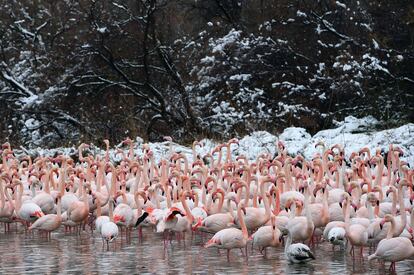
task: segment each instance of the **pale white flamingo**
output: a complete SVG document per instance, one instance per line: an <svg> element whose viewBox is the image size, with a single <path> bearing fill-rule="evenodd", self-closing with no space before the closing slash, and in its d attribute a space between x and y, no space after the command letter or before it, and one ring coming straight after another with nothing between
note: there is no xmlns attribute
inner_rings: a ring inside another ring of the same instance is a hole
<svg viewBox="0 0 414 275"><path fill-rule="evenodd" d="M346 236L349 241L351 245L351 249L350 251L351 255L355 256L354 250L354 246L359 246L360 248L361 256L363 252L363 247L367 245L368 241L368 235L366 227L360 224L350 224L350 211L351 197L347 194L345 194L345 203L346 211L345 222L345 226Z"/></svg>
<svg viewBox="0 0 414 275"><path fill-rule="evenodd" d="M237 198L235 193L231 192L226 195L228 213L219 213L211 215L202 220L198 219L197 223L193 226L193 230L198 230L203 232L214 233L229 227L235 226L234 221L234 215L231 202L234 201L237 205Z"/></svg>
<svg viewBox="0 0 414 275"><path fill-rule="evenodd" d="M105 241L107 245L107 250L109 250L109 242L115 241L118 236L118 231L119 233L118 227L113 221L113 209L114 201L111 197L108 202L109 206L109 215L110 221L107 222L102 224L101 231L101 236L103 244L103 246Z"/></svg>
<svg viewBox="0 0 414 275"><path fill-rule="evenodd" d="M204 247L208 248L209 247L216 247L220 249L227 249L227 258L230 262L230 250L236 248L245 248L246 260L248 256L247 251L248 231L246 225L244 221L243 213L247 214L246 213L246 209L244 205L244 200L238 204L237 213L241 228L241 230L236 228L227 228L222 230L218 232L206 243Z"/></svg>
<svg viewBox="0 0 414 275"><path fill-rule="evenodd" d="M393 217L391 215L387 214L380 223L383 224L387 222L391 222L391 226L389 228L386 239L380 241L374 254L370 255L367 260L371 261L377 259L381 261L391 261L390 270L395 272L395 263L409 258L414 256L414 249L413 245L409 239L402 237L392 237L395 225L393 221Z"/></svg>
<svg viewBox="0 0 414 275"><path fill-rule="evenodd" d="M29 228L29 230L37 229L38 230L46 232L49 239L50 239L50 236L51 232L57 230L60 226L62 222L61 207L61 197L60 193L57 197L57 214L48 214L41 217L34 222Z"/></svg>
<svg viewBox="0 0 414 275"><path fill-rule="evenodd" d="M288 233L288 237L285 245L285 249L284 251L287 258L291 263L298 263L307 262L311 260L316 259L315 258L309 247L307 245L300 243L296 243L292 244L292 235L290 231ZM305 200L306 202L306 197Z"/></svg>
<svg viewBox="0 0 414 275"><path fill-rule="evenodd" d="M290 234L293 241L306 241L311 239L314 230L314 226L309 205L309 194L308 185L306 184L299 188L304 191L305 195L304 203L305 213L306 217L299 217L297 216L289 220L286 227Z"/></svg>
<svg viewBox="0 0 414 275"><path fill-rule="evenodd" d="M335 249L335 245L339 245L340 247L344 247L346 238L346 232L344 228L342 227L334 227L329 231L328 236L327 238L332 245L333 245L333 249Z"/></svg>
<svg viewBox="0 0 414 275"><path fill-rule="evenodd" d="M277 221L277 217L273 214L271 217L271 225L268 225L260 227L251 237L253 241L253 246L255 246L259 248L261 253L266 257L267 251L266 253L266 248L269 247L276 247L280 245L282 240L282 235L280 231L276 226Z"/></svg>

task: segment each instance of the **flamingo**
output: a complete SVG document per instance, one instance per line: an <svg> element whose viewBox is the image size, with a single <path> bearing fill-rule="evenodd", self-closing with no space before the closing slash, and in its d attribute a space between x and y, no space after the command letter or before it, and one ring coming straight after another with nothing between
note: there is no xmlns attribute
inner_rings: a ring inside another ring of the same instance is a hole
<svg viewBox="0 0 414 275"><path fill-rule="evenodd" d="M312 237L314 229L314 224L312 220L311 213L309 205L309 194L308 185L306 184L299 188L305 193L304 198L305 204L304 202L305 213L306 217L295 217L289 220L286 226L287 229L290 233L293 241L304 241L308 240Z"/></svg>
<svg viewBox="0 0 414 275"><path fill-rule="evenodd" d="M86 189L85 191L85 187L83 184L80 186L82 193L82 201L78 201L72 202L67 211L67 219L78 225L82 223L83 222L85 222L88 217L89 213L89 204ZM80 233L80 227L79 229L79 235Z"/></svg>
<svg viewBox="0 0 414 275"><path fill-rule="evenodd" d="M21 181L16 179L14 179L12 183L13 184L8 187L10 188L14 188L12 187L17 186L19 191L17 196L16 198L15 209L19 218L26 222L27 227L29 227L29 224L33 222L37 219L43 216L44 214L41 209L38 205L31 201L26 201L22 204L23 189L23 185Z"/></svg>
<svg viewBox="0 0 414 275"><path fill-rule="evenodd" d="M247 213L245 219L245 223L248 229L248 230L252 231L257 228L267 223L270 218L271 212L268 199L265 194L265 184L269 182L274 183L274 179L269 175L260 178L259 181L260 189L264 204L265 209L253 207L246 207ZM249 189L246 183L241 180L235 180L240 183L237 189L245 186L246 194L245 205L248 205L249 195ZM235 223L240 226L239 222L238 217L235 217Z"/></svg>
<svg viewBox="0 0 414 275"><path fill-rule="evenodd" d="M346 238L346 232L344 228L342 227L333 227L329 232L327 237L329 241L333 246L333 249L335 249L335 245L339 245L342 247L344 247Z"/></svg>
<svg viewBox="0 0 414 275"><path fill-rule="evenodd" d="M245 248L246 261L248 256L247 251L248 231L246 225L244 221L243 212L246 216L246 209L243 201L238 204L237 213L241 228L241 230L236 228L227 228L219 231L206 243L204 247L207 248L212 247L216 247L220 249L227 249L227 260L230 261L230 250L236 248Z"/></svg>
<svg viewBox="0 0 414 275"><path fill-rule="evenodd" d="M58 194L57 199L57 214L48 214L41 217L34 222L29 228L29 230L37 229L46 232L49 239L50 239L51 232L57 230L60 226L62 222L61 205L61 194Z"/></svg>
<svg viewBox="0 0 414 275"><path fill-rule="evenodd" d="M285 245L285 249L284 251L287 258L291 263L298 263L307 262L315 258L309 247L307 245L300 243L296 243L292 244L292 235L290 231L288 233L288 237Z"/></svg>
<svg viewBox="0 0 414 275"><path fill-rule="evenodd" d="M119 226L121 226L121 235L122 233L122 227L126 227L126 237L128 237L128 232L129 228L133 226L135 224L134 221L134 214L132 209L128 203L127 205L127 198L124 191L118 190L115 199L119 196L122 196L123 200L123 202L117 205L113 212L114 217L113 218L113 222Z"/></svg>
<svg viewBox="0 0 414 275"><path fill-rule="evenodd" d="M366 227L358 223L350 225L350 212L351 196L346 193L344 194L345 198L346 206L345 226L346 236L350 243L351 243L351 248L350 253L353 257L355 255L354 250L354 246L359 246L361 255L363 254L363 247L367 245L368 239L368 233Z"/></svg>
<svg viewBox="0 0 414 275"><path fill-rule="evenodd" d="M94 199L95 199L97 204L96 215L97 217L95 221L95 227L98 234L101 234L101 229L103 224L109 222L110 220L109 216L102 216L101 213L101 205L99 197L95 197Z"/></svg>
<svg viewBox="0 0 414 275"><path fill-rule="evenodd" d="M395 263L409 258L414 256L414 248L410 240L404 237L392 237L395 229L395 224L391 215L388 214L384 216L381 222L382 226L385 223L390 222L391 226L389 227L386 239L380 241L374 254L368 256L369 261L376 259L383 261L391 261L390 270L395 272Z"/></svg>
<svg viewBox="0 0 414 275"><path fill-rule="evenodd" d="M0 177L0 222L4 222L8 224L9 224L14 221L13 220L13 216L15 208L14 202L13 201L9 194L7 186L3 186L3 179L4 181L6 177L8 177L7 173L4 172ZM7 202L6 200L7 197Z"/></svg>
<svg viewBox="0 0 414 275"><path fill-rule="evenodd" d="M101 236L104 247L104 242L106 242L107 246L107 250L109 250L109 242L115 241L118 236L118 231L119 233L118 227L113 221L113 209L114 201L111 197L108 202L109 204L109 217L110 221L107 222L102 224L101 231Z"/></svg>
<svg viewBox="0 0 414 275"><path fill-rule="evenodd" d="M262 226L252 235L253 245L260 248L260 252L266 257L267 251L266 253L266 248L269 247L276 247L280 245L282 240L282 235L280 231L276 226L276 216L272 214L271 219L271 225ZM263 253L264 250L264 255Z"/></svg>
<svg viewBox="0 0 414 275"><path fill-rule="evenodd" d="M202 220L199 218L196 224L192 228L193 230L197 230L210 233L215 233L226 228L234 226L234 216L232 207L231 202L234 201L238 205L238 201L235 193L231 192L226 195L228 213L219 213L211 215Z"/></svg>
<svg viewBox="0 0 414 275"><path fill-rule="evenodd" d="M46 213L50 213L53 211L54 207L54 199L50 193L50 188L49 183L51 175L52 177L52 172L51 170L49 171L44 173L40 173L45 175L45 180L43 184L43 187L44 191L39 193L35 196L31 200L38 205L42 210L42 212ZM33 189L34 191L34 187L33 185Z"/></svg>

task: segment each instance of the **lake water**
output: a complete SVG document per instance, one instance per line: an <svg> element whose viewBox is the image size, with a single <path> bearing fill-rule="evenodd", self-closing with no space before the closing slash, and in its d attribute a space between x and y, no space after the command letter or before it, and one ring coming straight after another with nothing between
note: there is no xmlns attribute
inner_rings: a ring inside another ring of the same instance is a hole
<svg viewBox="0 0 414 275"><path fill-rule="evenodd" d="M137 231L133 231L131 242L127 243L119 238L114 243L110 243L110 251L106 250L97 234L93 235L89 232L83 231L80 236L73 233L65 233L61 231L53 233L50 241L36 233L32 234L27 233L19 226L17 233L13 224L11 233L4 233L2 225L0 233L0 274L24 274L79 273L89 274L96 273L105 273L176 274L273 274L369 274L388 273L389 262L385 267L380 265L376 262L367 263L368 248L364 251L364 258L358 257L354 260L344 251L338 250L334 252L328 243L321 244L314 249L316 260L306 264L288 264L284 257L283 248L268 249L266 260L256 249L253 253L249 244L249 259L247 263L239 250L232 251L230 262L227 261L225 249L220 254L216 248L206 249L202 247L207 238L202 241L198 234L192 241L189 235L185 243L175 241L164 250L162 235L157 235L149 228L144 229L142 243L138 237ZM397 273L406 274L413 271L414 261L397 262Z"/></svg>

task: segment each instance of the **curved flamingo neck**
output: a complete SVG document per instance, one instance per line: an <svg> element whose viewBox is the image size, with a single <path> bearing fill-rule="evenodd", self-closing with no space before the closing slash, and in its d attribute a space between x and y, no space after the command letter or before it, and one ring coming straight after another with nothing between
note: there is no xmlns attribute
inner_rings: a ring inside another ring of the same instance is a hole
<svg viewBox="0 0 414 275"><path fill-rule="evenodd" d="M57 199L58 200L57 203L57 215L58 219L61 219L62 218L61 207L61 196L59 195Z"/></svg>
<svg viewBox="0 0 414 275"><path fill-rule="evenodd" d="M248 238L248 232L244 219L241 208L242 208L239 204L237 211L238 218L243 235L243 238L247 240Z"/></svg>
<svg viewBox="0 0 414 275"><path fill-rule="evenodd" d="M345 205L346 212L344 213L346 213L344 221L345 221L345 229L348 234L350 231L350 221L351 205L352 200L351 197L347 197L345 202L346 206Z"/></svg>
<svg viewBox="0 0 414 275"><path fill-rule="evenodd" d="M326 225L329 221L329 214L328 195L329 191L325 188L323 196L323 208L322 219L324 224Z"/></svg>
<svg viewBox="0 0 414 275"><path fill-rule="evenodd" d="M400 211L401 219L401 223L403 226L402 228L403 230L407 222L407 220L403 196L403 185L400 185L398 189L398 195Z"/></svg>
<svg viewBox="0 0 414 275"><path fill-rule="evenodd" d="M170 185L169 184L166 188L166 200L167 208L171 208L172 203L171 202L171 195L172 189Z"/></svg>
<svg viewBox="0 0 414 275"><path fill-rule="evenodd" d="M114 202L112 198L110 198L109 203L109 217L111 222L115 221L113 219L113 210Z"/></svg>
<svg viewBox="0 0 414 275"><path fill-rule="evenodd" d="M96 201L97 207L96 209L97 217L100 217L101 215L101 203L99 198L97 197L96 196Z"/></svg>
<svg viewBox="0 0 414 275"><path fill-rule="evenodd" d="M276 217L280 212L280 192L278 188L276 191L275 205L274 214Z"/></svg>
<svg viewBox="0 0 414 275"><path fill-rule="evenodd" d="M140 193L138 190L134 195L134 199L137 210L138 217L140 217L142 214L142 208L141 204L139 200Z"/></svg>
<svg viewBox="0 0 414 275"><path fill-rule="evenodd" d="M224 192L219 194L221 195L219 198L219 203L217 209L217 213L221 213L222 212L222 208L224 203Z"/></svg>
<svg viewBox="0 0 414 275"><path fill-rule="evenodd" d="M263 179L259 181L260 185L260 192L264 203L265 211L265 216L267 220L270 219L271 215L271 211L268 199L265 193L265 185L267 182L271 182L268 177L264 177L265 178L261 178Z"/></svg>
<svg viewBox="0 0 414 275"><path fill-rule="evenodd" d="M50 194L50 189L49 182L50 184L50 179L53 175L53 173L54 172L50 171L48 172L47 172L43 186L44 190L47 194Z"/></svg>
<svg viewBox="0 0 414 275"><path fill-rule="evenodd" d="M307 187L305 190L304 206L305 208L307 222L308 228L312 226L313 222L312 221L311 213L309 203L309 192Z"/></svg>
<svg viewBox="0 0 414 275"><path fill-rule="evenodd" d="M373 208L371 203L367 201L366 208L367 206L368 215L368 219L371 221L373 221L375 217L374 214Z"/></svg>
<svg viewBox="0 0 414 275"><path fill-rule="evenodd" d="M392 216L390 223L391 221L391 225L389 229L388 230L387 234L386 239L391 239L393 236L396 229L395 222L394 218Z"/></svg>
<svg viewBox="0 0 414 275"><path fill-rule="evenodd" d="M192 224L192 223L194 219L193 214L192 216L191 210L190 210L186 201L186 197L185 193L181 195L181 201L184 209L186 213L187 218L190 224Z"/></svg>
<svg viewBox="0 0 414 275"><path fill-rule="evenodd" d="M396 215L396 211L397 211L396 207L397 201L397 199L398 201L397 196L395 188L392 193L392 208L391 213L394 217Z"/></svg>

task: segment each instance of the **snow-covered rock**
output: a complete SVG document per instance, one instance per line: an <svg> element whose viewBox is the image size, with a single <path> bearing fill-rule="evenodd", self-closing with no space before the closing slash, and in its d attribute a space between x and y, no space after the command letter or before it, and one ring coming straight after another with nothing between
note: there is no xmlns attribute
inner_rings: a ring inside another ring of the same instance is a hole
<svg viewBox="0 0 414 275"><path fill-rule="evenodd" d="M284 142L290 155L302 154L305 158L310 159L317 151L314 145L319 141L323 141L327 147L338 143L343 145L347 158L353 151L357 151L363 147L367 146L373 152L377 147L387 152L389 144L393 144L399 146L404 152L402 159L406 160L411 166L414 165L414 124L410 123L400 127L396 128L379 131L372 130L379 122L374 118L370 116L358 119L349 115L343 122L337 122L337 127L332 129L323 130L312 136L304 128L296 127L290 127L285 129L280 135L276 136L264 131L258 131L244 137L239 140L239 146L233 145L231 149L233 156L244 155L251 160L255 160L258 155L262 153L269 153L273 155L276 153L276 142L280 140ZM76 155L78 151L74 148L63 148L49 149L35 148L37 149L24 150L32 155L53 156L60 153L68 155ZM168 156L169 146L169 142L158 142L154 143L148 143L157 161ZM200 141L204 146L201 148L197 147L197 153L201 156L203 156L212 150L219 143L208 139L204 139ZM173 143L174 151L184 153L192 162L192 149L188 147ZM142 156L142 150L143 140L138 137L135 141L135 148L134 150L137 155ZM116 153L116 149L111 149L110 154L110 158L114 161L121 161L121 155ZM93 154L104 154L104 150L92 145L88 150ZM115 148L124 150L126 154L129 148L123 147L119 144ZM15 149L16 155L21 155L24 151Z"/></svg>

